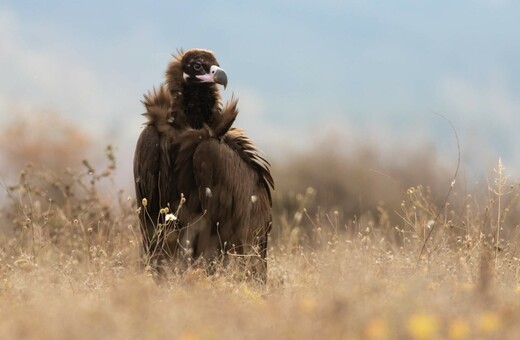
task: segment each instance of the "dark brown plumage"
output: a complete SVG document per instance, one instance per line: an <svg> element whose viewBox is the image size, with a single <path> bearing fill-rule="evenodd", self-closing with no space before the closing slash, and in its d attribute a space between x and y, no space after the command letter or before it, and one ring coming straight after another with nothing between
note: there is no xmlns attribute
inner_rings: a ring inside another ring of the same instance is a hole
<svg viewBox="0 0 520 340"><path fill-rule="evenodd" d="M227 77L210 51L195 49L178 55L169 63L166 73L166 83L143 97L148 121L138 140L134 160L134 174L144 248L150 265L161 272L169 261L188 263L202 257L210 262L222 256L224 260L230 256L247 258L251 266L250 270L265 282L266 266L267 237L271 226L271 189L275 187L268 163L259 153L252 141L241 130L231 127L238 113L237 101L234 97L223 108L217 84L227 86Z"/></svg>

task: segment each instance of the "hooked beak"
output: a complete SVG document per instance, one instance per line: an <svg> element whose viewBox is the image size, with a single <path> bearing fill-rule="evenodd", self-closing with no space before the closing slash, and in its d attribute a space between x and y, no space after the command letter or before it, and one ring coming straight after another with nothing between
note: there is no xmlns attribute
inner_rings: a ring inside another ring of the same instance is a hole
<svg viewBox="0 0 520 340"><path fill-rule="evenodd" d="M196 78L200 80L202 82L213 82L222 85L226 88L228 80L227 81L227 76L224 70L219 67L215 65L214 65L210 67L210 72L206 74L202 75L197 75Z"/></svg>

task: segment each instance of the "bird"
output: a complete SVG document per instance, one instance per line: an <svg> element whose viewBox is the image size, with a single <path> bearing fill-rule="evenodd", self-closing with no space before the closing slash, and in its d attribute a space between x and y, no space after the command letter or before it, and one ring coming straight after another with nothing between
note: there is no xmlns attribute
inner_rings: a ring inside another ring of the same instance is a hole
<svg viewBox="0 0 520 340"><path fill-rule="evenodd" d="M211 51L203 49L191 49L177 52L167 66L164 83L145 94L142 101L146 109L144 115L147 120L137 142L134 158L134 177L139 219L146 265L159 275L163 275L168 268L185 268L203 260L210 265L206 267L210 273L220 259L225 265L233 259L239 260L247 276L265 282L267 277L267 264L266 260L268 236L272 226L272 193L274 182L269 163L244 131L232 126L238 114L238 100L234 95L226 104L222 105L218 84L226 88L228 80L226 72L222 69Z"/></svg>

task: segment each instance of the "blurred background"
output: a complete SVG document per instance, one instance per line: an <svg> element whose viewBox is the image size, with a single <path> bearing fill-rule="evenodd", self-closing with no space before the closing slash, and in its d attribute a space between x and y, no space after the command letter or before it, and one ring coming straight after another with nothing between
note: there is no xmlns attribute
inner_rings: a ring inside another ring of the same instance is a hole
<svg viewBox="0 0 520 340"><path fill-rule="evenodd" d="M384 199L418 184L438 188L439 198L448 190L457 164L457 142L450 124L437 113L451 121L459 136L462 163L457 184L461 190L489 177L500 156L514 178L520 169L518 128L520 124L520 43L519 3L505 0L447 1L426 2L408 1L269 1L255 2L209 1L129 1L125 2L31 1L4 1L0 6L0 178L8 183L27 162L59 171L68 167L81 168L83 158L95 163L103 161L105 147L112 144L117 162L115 185L133 196L132 169L133 150L143 124L141 94L161 83L167 63L176 49L203 48L213 50L229 78L229 85L223 95L226 100L233 92L239 97L240 115L235 125L244 128L273 163L279 192L291 194L319 192L318 202L330 207L344 207L354 201L357 211L368 201L374 206L384 204Z"/></svg>

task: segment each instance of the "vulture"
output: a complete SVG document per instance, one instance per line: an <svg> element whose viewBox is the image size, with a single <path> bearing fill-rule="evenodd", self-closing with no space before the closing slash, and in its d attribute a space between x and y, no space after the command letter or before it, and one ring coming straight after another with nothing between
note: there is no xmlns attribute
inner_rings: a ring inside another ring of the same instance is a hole
<svg viewBox="0 0 520 340"><path fill-rule="evenodd" d="M232 126L238 113L237 100L234 96L223 106L218 85L227 86L227 76L211 51L199 49L178 52L169 63L165 75L165 82L144 95L145 116L147 120L137 142L134 158L134 177L139 219L143 240L146 264L157 273L164 273L167 268L184 268L203 258L209 271L221 259L225 265L233 258L238 260L248 277L258 278L265 282L267 273L266 257L268 236L272 222L271 210L274 185L269 163L243 131Z"/></svg>

